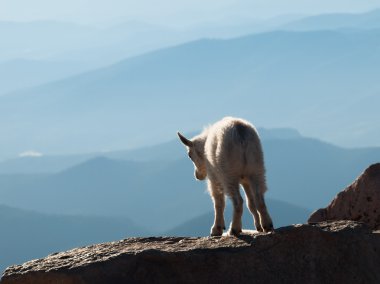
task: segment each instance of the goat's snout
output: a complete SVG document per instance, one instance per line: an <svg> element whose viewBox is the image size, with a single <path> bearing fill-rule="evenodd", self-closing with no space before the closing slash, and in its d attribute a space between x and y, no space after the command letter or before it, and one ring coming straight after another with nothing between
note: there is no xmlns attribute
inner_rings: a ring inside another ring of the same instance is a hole
<svg viewBox="0 0 380 284"><path fill-rule="evenodd" d="M194 174L196 179L199 180L205 180L206 176L206 175L201 173L201 172L196 169L195 168L195 172Z"/></svg>

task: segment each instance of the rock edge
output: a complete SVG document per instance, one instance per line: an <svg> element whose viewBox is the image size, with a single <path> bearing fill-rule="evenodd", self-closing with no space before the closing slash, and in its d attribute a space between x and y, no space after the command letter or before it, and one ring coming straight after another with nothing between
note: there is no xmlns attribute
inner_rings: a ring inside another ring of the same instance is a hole
<svg viewBox="0 0 380 284"><path fill-rule="evenodd" d="M119 241L88 246L50 255L44 258L9 267L4 271L0 284L21 283L25 284L34 283L158 283L304 283L380 283L380 232L374 232L364 224L352 221L337 221L312 224L294 225L277 229L272 233L243 234L239 238L231 237L209 237L195 238L175 237L131 238Z"/></svg>

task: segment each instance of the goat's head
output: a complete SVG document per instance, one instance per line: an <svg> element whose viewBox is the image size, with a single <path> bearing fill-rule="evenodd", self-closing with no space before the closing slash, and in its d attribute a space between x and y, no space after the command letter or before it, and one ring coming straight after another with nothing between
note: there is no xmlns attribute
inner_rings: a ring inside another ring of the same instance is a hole
<svg viewBox="0 0 380 284"><path fill-rule="evenodd" d="M190 140L183 136L181 133L177 132L178 135L182 143L186 146L188 153L189 158L191 159L194 165L194 174L196 179L199 180L204 180L207 176L206 166L204 154L204 141L200 139L195 138L195 139Z"/></svg>

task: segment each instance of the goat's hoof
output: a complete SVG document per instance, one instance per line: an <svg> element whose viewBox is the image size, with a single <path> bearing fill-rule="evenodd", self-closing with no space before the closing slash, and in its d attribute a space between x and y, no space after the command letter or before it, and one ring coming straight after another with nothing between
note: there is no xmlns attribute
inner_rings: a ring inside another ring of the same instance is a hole
<svg viewBox="0 0 380 284"><path fill-rule="evenodd" d="M260 232L264 232L264 230L261 224L259 223L254 223L255 226L257 231Z"/></svg>
<svg viewBox="0 0 380 284"><path fill-rule="evenodd" d="M242 231L241 229L236 229L230 228L228 232L228 235L231 236L239 236Z"/></svg>
<svg viewBox="0 0 380 284"><path fill-rule="evenodd" d="M210 235L213 236L221 236L223 233L223 226L213 226L211 230L211 231Z"/></svg>
<svg viewBox="0 0 380 284"><path fill-rule="evenodd" d="M260 226L256 226L256 230L259 232L264 232L264 230L261 226L260 224Z"/></svg>
<svg viewBox="0 0 380 284"><path fill-rule="evenodd" d="M270 224L263 226L263 231L266 232L273 232L274 230L273 224L272 223L268 223Z"/></svg>

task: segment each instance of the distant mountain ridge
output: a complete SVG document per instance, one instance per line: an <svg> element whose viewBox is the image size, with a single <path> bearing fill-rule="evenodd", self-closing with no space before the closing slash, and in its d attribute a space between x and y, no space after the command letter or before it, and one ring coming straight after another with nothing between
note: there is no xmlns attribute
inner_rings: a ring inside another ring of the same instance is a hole
<svg viewBox="0 0 380 284"><path fill-rule="evenodd" d="M282 28L293 30L311 30L352 29L380 29L380 9L376 9L365 13L356 14L338 13L327 14L307 17L285 24Z"/></svg>
<svg viewBox="0 0 380 284"><path fill-rule="evenodd" d="M27 174L50 173L56 173L96 157L106 157L119 160L146 161L160 161L175 160L183 157L183 148L175 137L175 140L171 140L167 142L135 149L114 151L109 151L85 154L67 155L44 155L37 157L28 157L30 156L15 158L0 162L0 174ZM275 139L287 139L300 138L301 134L297 130L288 128L282 128L270 129L258 128L262 140ZM188 136L192 136L196 133L189 133ZM173 137L177 135L174 132Z"/></svg>
<svg viewBox="0 0 380 284"><path fill-rule="evenodd" d="M17 90L27 89L33 87L77 74L82 73L91 69L91 63L89 63L78 61L60 61L34 60L18 59L2 62L0 62L0 95L11 93Z"/></svg>
<svg viewBox="0 0 380 284"><path fill-rule="evenodd" d="M119 239L127 236L146 235L153 233L176 235L208 235L213 218L211 199L206 191L205 183L194 181L192 163L185 157L186 153L179 141L173 141L166 144L153 146L149 149L141 149L129 152L112 153L113 158L100 157L92 158L55 174L0 174L0 201L7 206L0 206L0 222L3 227L0 249L3 260L0 264L0 269L12 263L24 261L29 258L40 257L48 253L94 242ZM277 139L263 139L269 189L266 199L276 227L305 221L312 209L323 207L342 189L370 164L380 160L380 148L348 149L341 148L316 140L300 136L295 139L296 131L275 131ZM244 205L244 227L253 229L253 219ZM138 158L142 153L146 153L140 161L123 160L119 158ZM229 201L227 201L226 219L227 223L231 216ZM30 237L35 241L24 243L25 235ZM19 243L27 245L30 250L24 249ZM162 150L163 157L154 155ZM173 156L168 157L171 148ZM16 207L25 209L15 209L8 206ZM38 213L29 210L45 212Z"/></svg>
<svg viewBox="0 0 380 284"><path fill-rule="evenodd" d="M0 222L3 228L1 233L0 250L1 254L0 271L4 270L9 265L22 262L32 258L38 258L57 251L87 245L101 241L111 241L129 236L149 236L147 230L142 228L126 218L115 218L96 216L86 216L64 215L44 214L36 212L8 207L0 204Z"/></svg>
<svg viewBox="0 0 380 284"><path fill-rule="evenodd" d="M0 21L0 33L3 39L0 49L0 61L19 59L32 59L52 57L52 55L74 47L78 43L85 43L96 31L96 29L92 27L67 22L49 21L15 22L9 22Z"/></svg>
<svg viewBox="0 0 380 284"><path fill-rule="evenodd" d="M2 133L0 142L3 152L16 154L33 148L45 153L96 152L102 149L134 148L162 141L176 131L194 129L227 115L243 117L265 127L291 126L300 130L304 135L317 137L341 145L380 145L379 126L376 120L366 118L369 113L376 117L377 112L358 109L358 118L348 114L348 110L355 107L358 101L374 96L380 91L376 74L380 73L380 58L377 54L377 47L380 43L380 30L358 32L317 31L313 32L274 32L226 40L203 40L165 49L123 61L112 66L8 96L0 96L0 126ZM143 112L145 119L138 119ZM361 112L366 113L362 118Z"/></svg>
<svg viewBox="0 0 380 284"><path fill-rule="evenodd" d="M175 140L177 149L173 147L173 155L181 155L179 159L156 159L140 161L119 160L108 158L94 158L58 173L38 175L0 175L0 200L10 206L35 210L47 213L112 216L124 216L139 224L144 224L152 230L167 230L186 221L208 212L212 206L204 183L195 181L193 175L193 167L180 143ZM314 139L299 138L297 139L275 139L263 140L269 190L267 197L308 209L323 207L333 198L336 193L350 182L367 166L380 160L380 148L346 149L337 147ZM160 144L156 149L160 149Z"/></svg>
<svg viewBox="0 0 380 284"><path fill-rule="evenodd" d="M284 15L265 20L245 19L237 22L221 23L205 23L183 30L175 30L158 25L148 24L143 22L129 21L105 28L100 28L67 22L49 21L17 22L8 22L0 21L0 33L5 43L0 48L0 80L0 95L8 92L22 89L66 77L93 68L109 65L125 58L141 54L161 48L203 38L218 38L223 39L278 30L308 31L316 30L353 29L380 29L380 14L379 9L364 13L352 14L343 13L337 14L325 14L314 16ZM33 68L35 72L25 72L23 71ZM14 71L7 74L8 68ZM47 39L51 39L47 42L43 42Z"/></svg>

